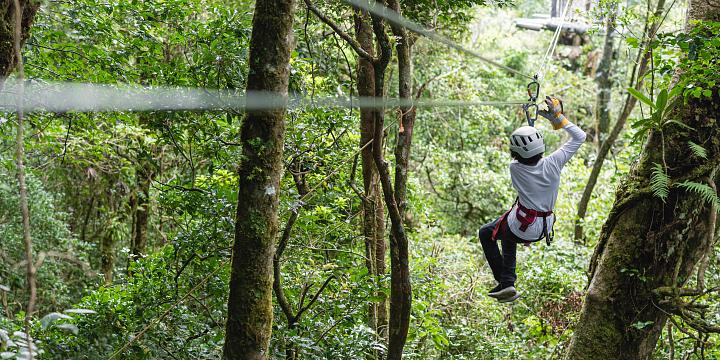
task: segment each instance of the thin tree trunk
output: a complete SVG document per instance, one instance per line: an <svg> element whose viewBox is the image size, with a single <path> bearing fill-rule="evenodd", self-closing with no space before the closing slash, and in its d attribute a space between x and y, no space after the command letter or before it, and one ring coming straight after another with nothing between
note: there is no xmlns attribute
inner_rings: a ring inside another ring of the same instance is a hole
<svg viewBox="0 0 720 360"><path fill-rule="evenodd" d="M24 72L24 66L21 53L23 38L23 7L18 0L14 0L13 32L13 52L17 67L17 92L16 96L17 112L16 153L16 161L19 190L19 198L22 218L23 240L25 249L26 271L26 277L28 293L28 299L25 317L25 330L28 347L28 359L33 360L33 342L31 336L31 322L35 309L37 295L36 270L33 258L33 247L30 230L30 216L28 204L28 195L25 176L24 128L24 115L23 111L24 83L25 79Z"/></svg>
<svg viewBox="0 0 720 360"><path fill-rule="evenodd" d="M580 318L567 352L567 359L650 359L668 315L673 312L672 302L663 302L659 294L662 289L678 289L687 283L700 259L712 248L711 212L716 210L698 195L676 186L671 186L669 195L664 202L653 196L649 181L654 164L665 164L671 184L693 181L701 183L718 181L715 177L720 166L720 132L716 124L717 114L720 110L720 96L714 93L713 98L689 99L686 104L682 102L667 116L695 129L691 131L676 125L669 125L660 130L652 131L637 165L619 188L614 206L603 228L591 267L591 279ZM697 0L690 0L689 5L689 20L720 21L720 6ZM687 141L705 144L708 160L688 156Z"/></svg>
<svg viewBox="0 0 720 360"><path fill-rule="evenodd" d="M104 276L104 281L106 285L111 284L113 280L114 260L114 235L112 229L108 229L103 235L101 242L100 250L101 256L101 270Z"/></svg>
<svg viewBox="0 0 720 360"><path fill-rule="evenodd" d="M628 93L626 97L624 105L612 130L600 148L581 198L578 204L577 214L574 231L574 240L577 242L584 242L584 230L583 223L592 194L605 160L637 103L637 99ZM650 60L652 55L648 46L651 41L655 39L658 30L661 24L659 20L664 10L665 0L659 0L651 21L649 28L646 33L647 38L639 51L640 60L638 65L634 70L635 76L631 77L631 85L638 91L642 90L644 82L644 77L647 72Z"/></svg>
<svg viewBox="0 0 720 360"><path fill-rule="evenodd" d="M384 272L384 209L381 204L380 189L377 171L372 154L372 147L364 145L373 140L374 128L374 110L365 108L360 108L360 146L364 147L361 153L361 163L364 193L362 197L363 225L363 233L365 241L366 266L369 273L374 276L377 281ZM372 27L369 14L364 11L356 10L354 16L356 40L364 51L371 56L374 56L374 47ZM375 69L372 61L360 56L358 60L357 83L358 96L369 97L375 96ZM375 330L377 334L381 334L381 327L387 323L386 309L386 300L372 301L369 305L368 321L371 328ZM369 357L374 359L378 357L377 350L373 349ZM378 264L378 251L380 249L383 262ZM383 292L377 291L377 295L382 296ZM378 249L378 242L383 246ZM378 270L378 265L382 266Z"/></svg>
<svg viewBox="0 0 720 360"><path fill-rule="evenodd" d="M152 170L148 164L144 164L138 171L136 175L136 188L138 192L135 197L135 210L133 213L133 227L130 254L133 260L139 259L146 251L147 243L148 223L150 207L150 185L152 181Z"/></svg>
<svg viewBox="0 0 720 360"><path fill-rule="evenodd" d="M395 151L396 166L395 171L395 196L401 216L405 221L407 208L407 184L409 169L409 163L413 132L416 115L416 108L413 106L400 107L401 115L401 119ZM408 32L405 28L393 25L392 27L393 33L396 38L396 50L398 57L398 65L399 97L403 100L412 100L413 96L413 74L412 51L412 40ZM393 0L389 2L390 8L401 14L400 6L397 0Z"/></svg>
<svg viewBox="0 0 720 360"><path fill-rule="evenodd" d="M391 244L391 308L390 337L388 359L401 359L409 327L412 289L411 288L409 264L409 245L407 235L405 231L407 210L407 182L408 178L410 153L416 112L414 106L400 108L400 123L395 151L395 168L394 199L397 206L397 210L390 209L391 221L400 221L394 227ZM412 40L406 28L393 25L391 27L396 40L396 47L398 66L399 98L411 101L413 97L413 81ZM391 9L401 14L400 3L396 0L391 0L387 3ZM394 219L393 211L397 211L397 219ZM388 209L392 206L389 202Z"/></svg>
<svg viewBox="0 0 720 360"><path fill-rule="evenodd" d="M615 42L615 35L614 37L617 13L617 5L613 4L606 22L606 31L603 48L602 57L597 70L598 71L596 79L598 89L597 100L596 123L596 134L595 138L598 146L601 146L610 127L610 112L609 105L611 100L612 86L611 76Z"/></svg>
<svg viewBox="0 0 720 360"><path fill-rule="evenodd" d="M391 226L390 246L391 252L391 285L388 352L387 359L401 359L409 327L411 289L409 280L408 243L401 215L395 197L390 177L389 167L384 158L383 150L384 130L384 111L376 109L373 146L373 157L377 167L387 209L390 216ZM375 64L375 73L376 97L384 97L385 71L390 60L392 51L383 19L372 15L373 30L382 53L379 60ZM380 5L385 5L385 1L380 1Z"/></svg>
<svg viewBox="0 0 720 360"><path fill-rule="evenodd" d="M272 302L273 260L278 229L278 195L282 170L283 149L286 109L249 112L241 127L241 138L243 157L238 170L239 180L237 213L233 251L225 342L223 356L227 359L265 360L269 358L269 343L271 335L273 314ZM294 0L258 0L256 4L250 45L248 91L265 91L287 98L289 75L289 61L293 43L293 22Z"/></svg>

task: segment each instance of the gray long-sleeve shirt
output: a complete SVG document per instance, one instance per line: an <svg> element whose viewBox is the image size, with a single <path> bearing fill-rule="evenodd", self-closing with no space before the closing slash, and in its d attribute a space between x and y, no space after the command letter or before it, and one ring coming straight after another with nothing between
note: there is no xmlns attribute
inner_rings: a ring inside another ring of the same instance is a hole
<svg viewBox="0 0 720 360"><path fill-rule="evenodd" d="M534 166L524 165L513 159L509 166L512 184L518 193L519 202L526 208L544 212L553 210L557 197L561 170L565 165L579 149L584 142L587 134L572 122L562 128L570 135L570 139L549 156L543 158ZM543 222L541 218L536 219L524 232L520 230L521 223L517 218L517 205L515 205L508 215L508 225L513 233L524 240L536 240L541 236L543 228ZM553 215L547 218L548 232L555 220L555 216Z"/></svg>

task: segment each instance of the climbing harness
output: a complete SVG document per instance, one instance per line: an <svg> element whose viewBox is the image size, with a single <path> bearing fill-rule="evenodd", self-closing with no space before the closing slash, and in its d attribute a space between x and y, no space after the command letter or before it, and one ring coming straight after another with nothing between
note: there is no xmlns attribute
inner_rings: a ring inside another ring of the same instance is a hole
<svg viewBox="0 0 720 360"><path fill-rule="evenodd" d="M534 74L533 81L527 85L528 102L522 106L528 125L534 127L535 122L538 116L538 106L536 102L539 95L540 85L538 81L538 74Z"/></svg>
<svg viewBox="0 0 720 360"><path fill-rule="evenodd" d="M516 213L516 217L521 225L519 229L520 231L525 232L529 226L535 222L539 218L543 218L543 229L537 240L524 240L524 244L528 244L540 241L544 238L548 247L554 239L554 225L548 231L547 221L547 217L554 216L552 211L540 211L528 208L527 208L520 203L518 196L510 209L501 216L493 230L491 238L494 242L503 226L507 226L507 218L510 213L517 204Z"/></svg>

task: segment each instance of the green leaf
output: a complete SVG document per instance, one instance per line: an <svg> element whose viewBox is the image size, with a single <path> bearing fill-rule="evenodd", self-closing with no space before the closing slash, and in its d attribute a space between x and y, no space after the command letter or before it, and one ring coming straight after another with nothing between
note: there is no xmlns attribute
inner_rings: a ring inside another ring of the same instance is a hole
<svg viewBox="0 0 720 360"><path fill-rule="evenodd" d="M626 89L631 95L644 103L654 109L655 108L655 104L646 96L637 90L633 88L630 87Z"/></svg>
<svg viewBox="0 0 720 360"><path fill-rule="evenodd" d="M661 115L664 111L666 107L668 98L668 92L666 89L662 89L658 95L656 99L656 103L655 107L659 113L660 111Z"/></svg>
<svg viewBox="0 0 720 360"><path fill-rule="evenodd" d="M665 171L665 168L661 164L655 163L652 170L650 185L654 195L660 199L661 199L664 203L669 193L669 184L670 180L668 176Z"/></svg>
<svg viewBox="0 0 720 360"><path fill-rule="evenodd" d="M653 324L655 322L651 321L648 321L644 322L637 322L632 324L631 326L639 330L645 329L647 327Z"/></svg>
<svg viewBox="0 0 720 360"><path fill-rule="evenodd" d="M688 143L691 150L695 156L703 159L707 159L707 152L705 148L700 145L695 143L691 141L688 142Z"/></svg>
<svg viewBox="0 0 720 360"><path fill-rule="evenodd" d="M694 131L696 129L686 124L676 120L672 119L671 120L667 120L663 125L665 125L674 124L689 130Z"/></svg>
<svg viewBox="0 0 720 360"><path fill-rule="evenodd" d="M704 201L714 205L716 209L720 209L720 199L717 194L715 190L706 184L689 181L686 181L678 185L679 186L691 192L693 192L701 196Z"/></svg>

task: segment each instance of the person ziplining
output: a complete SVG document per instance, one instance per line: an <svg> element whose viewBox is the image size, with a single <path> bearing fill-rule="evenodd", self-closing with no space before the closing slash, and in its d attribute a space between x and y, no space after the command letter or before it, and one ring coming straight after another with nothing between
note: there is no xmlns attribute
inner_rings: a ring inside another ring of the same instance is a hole
<svg viewBox="0 0 720 360"><path fill-rule="evenodd" d="M521 296L515 287L516 276L516 258L517 244L529 245L544 239L550 245L554 235L553 227L556 220L553 210L557 199L561 170L577 151L585 141L586 133L576 125L572 123L565 117L562 101L554 97L548 97L544 100L549 109L537 111L537 114L549 120L555 130L563 129L570 135L570 139L548 157L543 157L545 146L543 135L533 126L523 126L515 130L510 137L510 149L513 160L509 164L512 185L517 192L517 197L510 210L497 219L481 227L479 237L483 252L498 284L487 294L501 302L512 302ZM501 242L502 254L498 246L497 240Z"/></svg>

